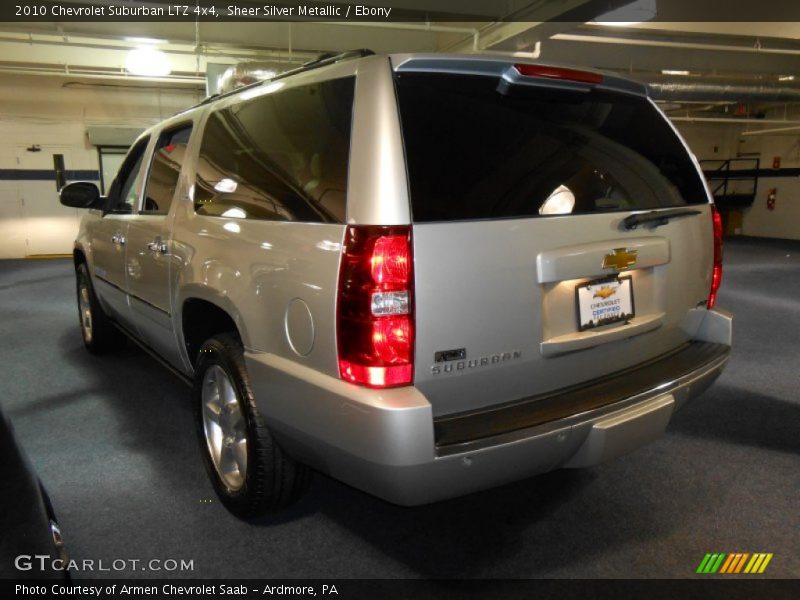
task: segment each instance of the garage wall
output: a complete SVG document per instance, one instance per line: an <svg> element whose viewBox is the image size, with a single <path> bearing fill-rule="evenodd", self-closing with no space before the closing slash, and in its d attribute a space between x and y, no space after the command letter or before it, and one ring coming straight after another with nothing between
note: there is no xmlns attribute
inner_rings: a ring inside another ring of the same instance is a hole
<svg viewBox="0 0 800 600"><path fill-rule="evenodd" d="M52 154L64 154L67 170L83 179L97 178L99 166L96 148L87 141L86 130L89 125L103 125L145 128L201 100L202 90L166 89L155 86L140 87L99 80L77 81L59 77L0 75L0 245L0 258L17 258L32 255L70 253L82 211L62 207L58 202L52 170ZM773 156L780 156L782 169L800 169L800 135L740 137L743 125L688 122L675 122L698 159L731 158L743 152L760 154L763 168L770 168ZM800 239L800 176L761 177L755 204L743 213L742 232L746 235ZM766 197L770 188L778 189L775 211L767 210ZM28 152L32 145L39 145L41 152ZM772 118L794 118L781 112Z"/></svg>
<svg viewBox="0 0 800 600"><path fill-rule="evenodd" d="M142 128L150 126L201 99L202 93L198 90L122 87L111 81L94 80L82 82L57 77L0 75L0 215L0 258L17 258L34 255L71 253L81 211L62 207L58 201L53 169L53 153L64 154L66 170L76 179L97 180L99 167L97 149L88 142L86 131L89 125L109 125ZM40 151L29 151L37 145Z"/></svg>
<svg viewBox="0 0 800 600"><path fill-rule="evenodd" d="M792 239L800 239L800 178L797 171L800 167L800 134L782 135L748 136L745 143L749 149L760 152L762 169L767 170L766 176L760 177L755 201L751 207L745 210L743 221L743 232L746 235ZM777 189L776 202L773 211L767 208L767 196L771 188ZM781 162L780 169L775 171L771 169L774 157L780 157Z"/></svg>
<svg viewBox="0 0 800 600"><path fill-rule="evenodd" d="M739 125L678 121L674 123L692 151L699 160L712 159L723 160L736 156L739 134L743 127Z"/></svg>
<svg viewBox="0 0 800 600"><path fill-rule="evenodd" d="M800 239L800 154L800 130L780 135L742 136L745 126L733 124L712 124L677 122L677 127L698 159L725 159L739 156L760 157L762 174L759 179L756 198L752 206L743 210L741 231L743 235L791 239ZM800 120L800 114L787 114L782 111L775 114L767 114L767 118ZM771 188L777 189L777 199L774 210L767 209L767 196ZM781 169L773 171L771 167L774 157L781 157ZM780 127L778 125L766 125L762 128Z"/></svg>

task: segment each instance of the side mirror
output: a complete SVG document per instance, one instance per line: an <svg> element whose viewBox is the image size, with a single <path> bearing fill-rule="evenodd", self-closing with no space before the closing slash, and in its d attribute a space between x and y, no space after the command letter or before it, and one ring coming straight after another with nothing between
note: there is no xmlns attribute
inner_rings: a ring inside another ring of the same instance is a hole
<svg viewBox="0 0 800 600"><path fill-rule="evenodd" d="M59 193L61 204L68 207L85 209L90 208L100 208L101 202L101 198L99 190L96 185L90 182L73 182L63 187Z"/></svg>

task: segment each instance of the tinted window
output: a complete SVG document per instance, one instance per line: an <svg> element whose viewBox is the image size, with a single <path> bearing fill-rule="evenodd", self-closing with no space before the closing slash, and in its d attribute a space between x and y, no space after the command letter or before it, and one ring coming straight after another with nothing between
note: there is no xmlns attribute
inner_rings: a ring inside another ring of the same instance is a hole
<svg viewBox="0 0 800 600"><path fill-rule="evenodd" d="M347 172L355 78L351 77L265 94L210 114L204 131L195 187L195 207L198 214L242 218L315 222L343 222L345 217Z"/></svg>
<svg viewBox="0 0 800 600"><path fill-rule="evenodd" d="M180 173L192 128L190 124L162 132L155 147L146 185L144 197L144 204L140 212L151 214L168 214L178 183Z"/></svg>
<svg viewBox="0 0 800 600"><path fill-rule="evenodd" d="M145 138L135 145L128 153L109 191L108 197L109 205L108 211L119 213L131 213L137 198L135 184L142 169L143 156L150 138Z"/></svg>
<svg viewBox="0 0 800 600"><path fill-rule="evenodd" d="M513 85L508 94L498 93L496 78L433 74L397 76L397 86L408 167L413 216L416 221L437 221L524 217L552 214L569 214L656 208L708 202L704 185L678 137L646 99L607 91L572 92Z"/></svg>

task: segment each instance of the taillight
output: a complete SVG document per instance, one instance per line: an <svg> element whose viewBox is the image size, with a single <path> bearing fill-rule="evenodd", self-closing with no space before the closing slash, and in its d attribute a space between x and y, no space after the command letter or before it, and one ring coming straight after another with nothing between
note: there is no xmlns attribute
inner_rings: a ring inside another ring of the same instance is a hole
<svg viewBox="0 0 800 600"><path fill-rule="evenodd" d="M710 292L708 297L707 306L709 310L713 308L716 302L718 292L722 279L722 256L723 228L721 215L715 206L712 203L711 207L713 224L713 247L714 255L711 282Z"/></svg>
<svg viewBox="0 0 800 600"><path fill-rule="evenodd" d="M391 387L411 384L413 379L413 350L414 330L413 307L413 264L410 226L347 226L340 270L337 311L337 340L340 377L345 381L371 387Z"/></svg>
<svg viewBox="0 0 800 600"><path fill-rule="evenodd" d="M572 69L531 64L515 64L514 67L522 76L540 77L573 81L584 83L599 84L603 82L603 78L602 74Z"/></svg>

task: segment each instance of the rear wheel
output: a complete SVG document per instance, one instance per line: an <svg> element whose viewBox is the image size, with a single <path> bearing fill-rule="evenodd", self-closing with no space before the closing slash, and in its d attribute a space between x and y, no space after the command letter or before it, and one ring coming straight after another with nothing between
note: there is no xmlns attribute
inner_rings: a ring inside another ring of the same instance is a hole
<svg viewBox="0 0 800 600"><path fill-rule="evenodd" d="M196 426L198 431L204 463L218 497L231 512L241 517L251 517L280 509L295 501L307 487L308 469L288 457L278 445L256 407L245 366L241 343L234 334L221 334L211 338L203 344L197 362L194 385Z"/></svg>
<svg viewBox="0 0 800 600"><path fill-rule="evenodd" d="M92 353L100 354L118 347L124 343L124 337L105 314L94 291L86 263L80 263L76 268L77 299L79 312L79 319L82 336L86 348Z"/></svg>

